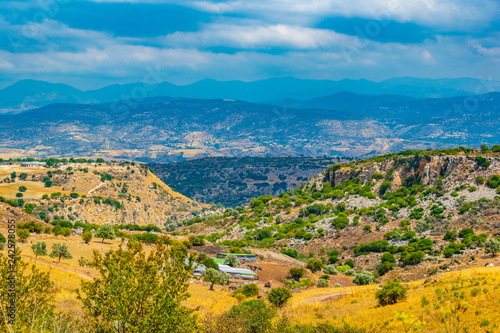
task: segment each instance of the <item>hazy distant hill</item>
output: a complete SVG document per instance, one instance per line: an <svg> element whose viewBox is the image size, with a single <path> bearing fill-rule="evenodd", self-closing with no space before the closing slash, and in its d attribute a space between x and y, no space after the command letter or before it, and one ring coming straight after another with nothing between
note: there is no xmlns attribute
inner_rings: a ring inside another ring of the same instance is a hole
<svg viewBox="0 0 500 333"><path fill-rule="evenodd" d="M447 79L424 79L408 77L395 78L379 82L346 79L337 81L299 79L291 77L281 77L251 82L235 81L220 81L208 79L182 86L166 82L151 85L140 82L120 85L116 84L93 90L83 91L64 84L54 84L41 81L29 80L22 80L0 91L0 112L19 111L55 103L102 103L133 98L140 91L139 97L153 97L162 96L207 99L231 99L255 102L265 102L282 100L291 98L302 101L343 92L372 95L399 95L420 98L437 98L469 95L487 92L486 88L493 90L500 91L500 82L485 82L478 79L469 78ZM315 108L320 106L307 106Z"/></svg>
<svg viewBox="0 0 500 333"><path fill-rule="evenodd" d="M55 104L14 115L2 115L0 125L0 147L4 153L21 151L32 156L58 156L65 155L121 157L148 162L172 162L212 156L240 157L249 156L363 156L406 149L422 149L462 145L478 146L482 143L497 144L500 140L500 92L477 96L392 102L359 110L354 113L317 109L298 109L230 100L181 99L158 97L141 101L124 101L97 105Z"/></svg>
<svg viewBox="0 0 500 333"><path fill-rule="evenodd" d="M343 91L332 95L314 98L309 100L301 101L291 98L283 100L271 102L271 104L287 107L304 109L315 108L353 112L367 108L387 103L407 101L416 99L413 97L397 95L366 95Z"/></svg>

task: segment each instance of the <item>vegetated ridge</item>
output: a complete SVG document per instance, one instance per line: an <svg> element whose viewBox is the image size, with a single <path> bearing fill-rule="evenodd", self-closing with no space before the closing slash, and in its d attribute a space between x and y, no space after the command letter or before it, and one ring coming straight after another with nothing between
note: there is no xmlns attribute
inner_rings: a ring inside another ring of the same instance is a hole
<svg viewBox="0 0 500 333"><path fill-rule="evenodd" d="M344 164L333 165L317 175L297 189L282 193L278 197L264 196L252 199L249 206L226 210L225 215L205 220L186 221L187 231L206 235L217 244L235 246L261 246L278 248L285 253L302 259L319 258L325 263L340 265L351 259L356 270L368 270L385 279L397 276L403 279L413 279L447 270L459 269L483 264L490 257L485 252L500 234L500 146L496 145L490 150L485 144L480 151L463 147L454 149L427 151L407 151Z"/></svg>
<svg viewBox="0 0 500 333"><path fill-rule="evenodd" d="M143 165L126 162L114 163L98 162L89 162L84 159L72 160L57 163L52 167L22 167L18 165L0 165L0 195L3 201L2 208L3 215L13 211L24 217L20 220L44 221L56 224L66 221L73 224L77 222L101 225L107 223L114 225L129 224L140 226L152 225L161 229L169 223L214 213L212 207L192 200L171 189Z"/></svg>

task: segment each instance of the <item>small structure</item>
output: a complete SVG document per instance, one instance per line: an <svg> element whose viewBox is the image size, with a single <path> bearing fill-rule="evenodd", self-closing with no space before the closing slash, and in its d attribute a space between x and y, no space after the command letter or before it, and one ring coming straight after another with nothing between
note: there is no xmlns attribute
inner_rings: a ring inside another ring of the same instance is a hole
<svg viewBox="0 0 500 333"><path fill-rule="evenodd" d="M257 261L257 257L256 255L251 253L251 254L231 253L218 253L217 256L217 258L224 259L229 255L235 255L240 262L255 262Z"/></svg>
<svg viewBox="0 0 500 333"><path fill-rule="evenodd" d="M21 165L23 167L37 167L35 166L41 167L46 166L46 164L45 162L41 162L34 161L30 162L21 162L20 166Z"/></svg>
<svg viewBox="0 0 500 333"><path fill-rule="evenodd" d="M227 273L231 276L231 278L237 279L248 280L258 280L257 274L252 271L248 269L240 268L236 268L223 264L219 264L219 271ZM192 275L197 276L202 276L202 272L206 270L205 266L201 264L194 263ZM187 265L187 260L186 263Z"/></svg>

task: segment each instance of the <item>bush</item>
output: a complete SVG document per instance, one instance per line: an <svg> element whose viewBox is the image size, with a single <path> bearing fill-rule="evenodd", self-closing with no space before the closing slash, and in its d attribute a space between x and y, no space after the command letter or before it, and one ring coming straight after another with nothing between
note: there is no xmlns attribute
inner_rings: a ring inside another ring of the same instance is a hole
<svg viewBox="0 0 500 333"><path fill-rule="evenodd" d="M293 249L287 249L279 251L283 254L284 254L293 258L297 258L298 256L298 251Z"/></svg>
<svg viewBox="0 0 500 333"><path fill-rule="evenodd" d="M224 264L228 265L232 267L236 267L240 265L241 264L237 258L234 254L230 254L225 257Z"/></svg>
<svg viewBox="0 0 500 333"><path fill-rule="evenodd" d="M256 284L252 283L251 284L245 285L237 290L235 293L238 291L240 291L240 293L247 297L253 297L258 295L259 293L259 289Z"/></svg>
<svg viewBox="0 0 500 333"><path fill-rule="evenodd" d="M312 273L319 271L323 268L323 263L320 259L312 258L310 259L308 259L307 268L311 270Z"/></svg>
<svg viewBox="0 0 500 333"><path fill-rule="evenodd" d="M384 306L397 303L398 302L406 299L406 296L408 289L398 281L394 280L393 281L389 281L384 284L381 290L377 291L375 296L381 306Z"/></svg>
<svg viewBox="0 0 500 333"><path fill-rule="evenodd" d="M324 288L329 287L329 280L327 279L321 278L317 280L317 287L320 288Z"/></svg>
<svg viewBox="0 0 500 333"><path fill-rule="evenodd" d="M357 272L352 269L349 269L345 271L344 274L348 276L354 276L356 273Z"/></svg>
<svg viewBox="0 0 500 333"><path fill-rule="evenodd" d="M338 271L336 270L335 266L331 265L327 265L323 268L323 272L330 275L338 275Z"/></svg>
<svg viewBox="0 0 500 333"><path fill-rule="evenodd" d="M19 239L19 241L23 242L27 241L26 240L30 235L30 233L28 229L18 229L17 232L16 232Z"/></svg>
<svg viewBox="0 0 500 333"><path fill-rule="evenodd" d="M91 240L93 236L92 232L88 231L86 231L82 233L82 238L86 245L87 244L88 244Z"/></svg>
<svg viewBox="0 0 500 333"><path fill-rule="evenodd" d="M393 262L385 261L380 264L377 270L378 275L381 276L382 276L388 272L394 267L394 263Z"/></svg>
<svg viewBox="0 0 500 333"><path fill-rule="evenodd" d="M193 247L194 246L205 246L206 244L204 239L200 237L192 236L189 239L189 240Z"/></svg>
<svg viewBox="0 0 500 333"><path fill-rule="evenodd" d="M363 271L364 272L357 273L354 278L353 281L353 283L360 285L367 285L373 283L374 279L373 275L369 272Z"/></svg>
<svg viewBox="0 0 500 333"><path fill-rule="evenodd" d="M272 328L272 320L275 315L274 309L268 307L263 300L252 300L241 303L243 304L233 306L229 312L225 315L230 321L233 331L254 333L263 332L271 332Z"/></svg>
<svg viewBox="0 0 500 333"><path fill-rule="evenodd" d="M341 288L341 284L339 283L335 283L334 286L336 288Z"/></svg>
<svg viewBox="0 0 500 333"><path fill-rule="evenodd" d="M383 182L382 183L380 187L379 190L380 195L384 195L391 187L391 182L387 180Z"/></svg>
<svg viewBox="0 0 500 333"><path fill-rule="evenodd" d="M273 288L269 294L268 297L270 303L278 307L282 307L293 295L288 289L281 287L277 287L279 288Z"/></svg>
<svg viewBox="0 0 500 333"><path fill-rule="evenodd" d="M25 186L21 186L18 188L19 192L26 192L27 191L27 187Z"/></svg>
<svg viewBox="0 0 500 333"><path fill-rule="evenodd" d="M305 269L301 267L294 267L290 269L288 273L290 277L291 277L297 281L299 281L305 274Z"/></svg>

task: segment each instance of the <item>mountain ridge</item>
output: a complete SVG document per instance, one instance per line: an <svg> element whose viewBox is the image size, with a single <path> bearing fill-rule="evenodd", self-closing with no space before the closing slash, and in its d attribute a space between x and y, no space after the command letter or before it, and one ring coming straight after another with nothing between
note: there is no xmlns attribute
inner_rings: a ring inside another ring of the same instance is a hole
<svg viewBox="0 0 500 333"><path fill-rule="evenodd" d="M248 82L235 80L231 81L220 81L212 79L206 79L184 85L177 85L164 81L151 84L143 82L110 85L97 89L81 90L66 84L27 79L19 81L0 90L0 113L17 112L58 102L76 102L81 104L96 103L103 103L134 98L138 100L148 97L156 97L161 96L209 99L219 98L234 99L261 103L289 98L304 100L331 95L343 91L348 91L353 93L377 95L392 94L401 95L418 98L463 96L477 94L480 87L486 87L487 91L500 91L500 82L469 78L445 79L424 79L409 77L394 78L378 82L362 79L323 80L303 79L291 77L279 77Z"/></svg>

